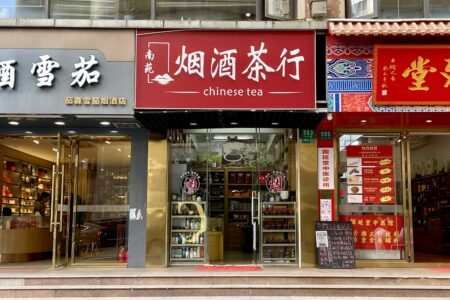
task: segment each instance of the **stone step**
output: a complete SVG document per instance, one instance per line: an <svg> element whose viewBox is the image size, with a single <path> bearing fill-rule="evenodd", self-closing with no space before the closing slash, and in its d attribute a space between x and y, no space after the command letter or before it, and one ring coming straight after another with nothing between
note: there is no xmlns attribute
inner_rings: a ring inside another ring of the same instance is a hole
<svg viewBox="0 0 450 300"><path fill-rule="evenodd" d="M189 296L324 296L343 297L348 296L371 297L375 296L390 297L444 297L450 295L450 286L412 285L355 285L351 284L343 285L275 285L235 284L193 285L188 285L69 285L11 286L0 286L0 298L22 298L37 297L41 298L80 297L158 297L162 296L166 297Z"/></svg>
<svg viewBox="0 0 450 300"><path fill-rule="evenodd" d="M49 286L96 285L100 286L107 285L115 285L119 286L128 285L156 285L187 286L206 285L210 286L221 285L240 285L245 284L259 286L271 286L282 285L289 286L308 285L312 286L315 285L344 286L349 284L350 281L353 286L398 286L396 285L409 286L421 285L450 287L450 280L447 278L438 278L410 277L404 278L400 277L396 278L388 277L322 277L288 276L241 276L233 275L183 276L176 276L175 274L170 276L117 276L105 275L104 277L96 276L47 276L15 278L8 278L4 276L0 281L0 286Z"/></svg>

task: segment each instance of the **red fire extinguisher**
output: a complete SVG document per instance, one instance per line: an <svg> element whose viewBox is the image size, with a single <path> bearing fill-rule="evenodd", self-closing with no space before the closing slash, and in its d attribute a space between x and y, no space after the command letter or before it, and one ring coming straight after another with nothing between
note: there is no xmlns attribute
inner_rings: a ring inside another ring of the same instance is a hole
<svg viewBox="0 0 450 300"><path fill-rule="evenodd" d="M124 262L124 263L128 261L128 255L127 250L123 247L121 247L119 251L118 257L119 261L120 262Z"/></svg>

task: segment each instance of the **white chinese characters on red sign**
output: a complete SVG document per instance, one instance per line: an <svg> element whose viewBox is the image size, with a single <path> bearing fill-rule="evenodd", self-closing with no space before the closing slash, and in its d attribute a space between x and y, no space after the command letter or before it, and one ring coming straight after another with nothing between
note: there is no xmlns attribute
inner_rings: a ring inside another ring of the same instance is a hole
<svg viewBox="0 0 450 300"><path fill-rule="evenodd" d="M136 108L272 108L315 108L314 73L314 34L310 32L217 32L186 31L182 32L138 32L138 38L136 68Z"/></svg>
<svg viewBox="0 0 450 300"><path fill-rule="evenodd" d="M334 161L333 148L318 148L319 156L318 166L319 176L319 190L334 190Z"/></svg>

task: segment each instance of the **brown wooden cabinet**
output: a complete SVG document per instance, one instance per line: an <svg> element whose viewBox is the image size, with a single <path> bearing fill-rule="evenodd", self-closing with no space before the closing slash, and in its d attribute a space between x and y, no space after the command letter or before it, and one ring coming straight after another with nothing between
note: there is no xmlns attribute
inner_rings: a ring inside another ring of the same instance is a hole
<svg viewBox="0 0 450 300"><path fill-rule="evenodd" d="M450 173L443 172L434 175L419 177L415 178L412 182L413 225L415 251L439 254L450 254Z"/></svg>

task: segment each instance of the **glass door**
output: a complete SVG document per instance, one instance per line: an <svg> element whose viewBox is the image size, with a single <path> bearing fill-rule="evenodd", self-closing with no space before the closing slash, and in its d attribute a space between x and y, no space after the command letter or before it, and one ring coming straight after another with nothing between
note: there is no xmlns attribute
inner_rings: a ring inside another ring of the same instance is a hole
<svg viewBox="0 0 450 300"><path fill-rule="evenodd" d="M70 197L72 205L71 211L70 255L72 264L84 264L125 265L128 260L128 222L129 202L128 198L129 190L129 181L131 154L131 142L128 136L101 136L97 137L87 136L80 136L73 140L73 163L75 167L73 179L74 190ZM139 219L141 212L129 211L134 214L133 218Z"/></svg>
<svg viewBox="0 0 450 300"><path fill-rule="evenodd" d="M266 264L287 264L296 262L297 242L296 198L295 183L296 174L295 137L295 132L289 129L258 129L256 144L258 156L255 173L254 187L258 202L258 214L253 216L259 226L255 226L254 244L258 246L255 256L258 262Z"/></svg>
<svg viewBox="0 0 450 300"><path fill-rule="evenodd" d="M53 240L52 263L53 268L67 265L69 252L69 238L71 218L70 211L72 189L73 171L74 168L72 156L73 146L72 142L66 137L59 134L58 137L56 152L56 163L53 167L51 205L51 220L50 229L53 233Z"/></svg>

